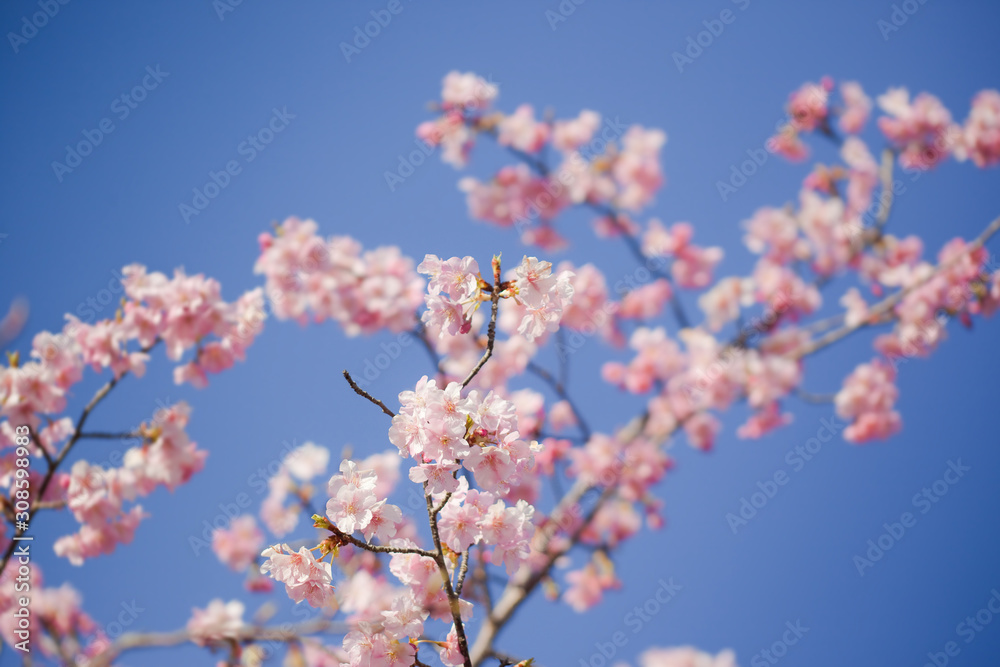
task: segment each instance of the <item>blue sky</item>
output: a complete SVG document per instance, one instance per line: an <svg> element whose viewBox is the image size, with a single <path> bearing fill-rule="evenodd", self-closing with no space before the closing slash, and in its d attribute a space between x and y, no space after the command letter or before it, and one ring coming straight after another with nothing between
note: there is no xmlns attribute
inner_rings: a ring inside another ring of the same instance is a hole
<svg viewBox="0 0 1000 667"><path fill-rule="evenodd" d="M1000 85L999 5L988 2L898 4L897 30L885 31L897 6L890 2L583 2L563 21L551 22L558 2L438 3L404 0L389 24L348 62L340 46L388 2L272 4L247 0L223 13L212 2L66 4L31 38L1 44L2 118L0 301L23 295L31 301L30 332L61 327L63 314L86 307L128 262L168 272L179 266L220 279L227 299L261 283L252 273L257 234L288 215L315 218L324 234L352 234L368 247L393 242L410 255L518 256L522 250L511 232L469 221L453 168L430 159L392 193L383 178L414 145L413 133L448 70L475 71L499 83L503 110L525 101L568 118L585 108L668 132L663 158L668 181L648 213L669 222L691 220L698 240L727 250L722 274L739 274L752 266L737 225L759 207L793 200L805 169L772 158L725 202L715 186L769 136L793 88L824 75L860 81L871 95L896 85L933 92L962 120L976 91ZM953 640L961 650L948 664L983 665L1000 655L1000 618L970 636L957 626L984 607L1000 582L997 565L1000 458L995 419L998 321L950 329L950 340L930 359L903 364L899 384L904 431L890 441L861 447L831 440L808 462L787 454L816 434L831 407L798 405L795 424L761 441L739 441L732 433L744 414L735 409L714 452L706 455L677 446L678 465L661 486L668 526L628 543L616 561L624 587L586 616L539 599L528 604L500 638L500 647L550 665L578 665L620 630L629 639L614 657L631 660L646 646L691 643L710 650L735 648L741 665L770 664L758 653L781 639L788 622L809 628L781 662L817 665L922 665ZM241 596L241 580L205 552L195 555L187 541L242 492L261 499L247 478L278 456L285 442L313 440L337 452L348 442L362 455L387 448L385 418L357 401L338 373L363 366L389 338L347 339L331 324L306 328L272 320L244 363L200 391L172 385L169 364L159 355L142 380L130 379L94 416L93 428L122 429L149 419L157 404L186 399L195 407L189 433L212 453L205 471L173 494L161 491L143 503L153 518L140 527L134 544L76 569L60 561L44 546L73 528L69 516L41 515L35 523L37 556L51 584L72 581L98 624L110 623L127 602L143 608L131 629L164 630L178 627L211 598ZM921 235L932 252L953 236L973 237L999 212L997 173L951 162L911 183L895 205L891 229ZM573 360L574 395L596 428L607 431L624 422L639 404L598 381L601 362L620 355L591 342ZM568 258L595 262L609 277L629 275L635 265L622 246L594 238L586 214L564 215L559 227L573 242ZM807 362L807 390L830 393L854 364L870 358L870 338L859 336ZM421 351L412 346L372 386L388 401L430 369ZM780 470L790 481L734 536L724 517ZM861 577L852 560L907 510L917 522ZM242 168L202 212L186 221L178 208L232 159ZM735 18L680 72L673 56L727 8ZM205 652L186 648L131 655L122 665L214 664ZM970 468L925 515L912 499L958 460ZM628 615L670 577L684 588L638 629ZM102 142L69 173L56 173L51 164L98 127ZM39 4L12 0L0 9L2 32L20 32ZM287 119L271 144L251 151L243 142L269 124L277 109ZM501 162L499 152L483 144L472 171L483 179ZM108 460L118 443L87 442L78 454L96 462ZM116 100L145 80L148 94L132 107ZM83 384L74 397L74 412L96 384ZM833 150L819 144L814 159L832 160Z"/></svg>

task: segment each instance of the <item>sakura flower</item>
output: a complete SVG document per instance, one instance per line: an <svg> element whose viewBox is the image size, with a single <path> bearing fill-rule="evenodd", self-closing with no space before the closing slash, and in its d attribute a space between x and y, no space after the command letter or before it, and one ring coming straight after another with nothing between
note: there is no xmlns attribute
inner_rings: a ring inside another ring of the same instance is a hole
<svg viewBox="0 0 1000 667"><path fill-rule="evenodd" d="M212 548L219 560L235 571L242 571L251 565L256 559L264 542L264 535L259 529L253 516L249 515L244 515L232 520L228 528L216 528L212 534Z"/></svg>
<svg viewBox="0 0 1000 667"><path fill-rule="evenodd" d="M974 97L970 113L961 132L961 143L956 152L961 159L971 158L978 167L992 166L1000 161L1000 90L983 90Z"/></svg>
<svg viewBox="0 0 1000 667"><path fill-rule="evenodd" d="M649 256L664 256L673 258L671 273L678 286L689 288L703 288L711 282L713 267L723 258L723 250L718 247L701 248L691 244L693 229L689 223L677 223L668 230L656 219L650 221L647 232L643 235L642 244L643 252Z"/></svg>
<svg viewBox="0 0 1000 667"><path fill-rule="evenodd" d="M345 485L327 502L327 515L330 519L339 529L348 534L366 528L373 518L373 508L377 502L375 494L371 490L359 488L352 485Z"/></svg>
<svg viewBox="0 0 1000 667"><path fill-rule="evenodd" d="M304 546L296 553L289 548L287 543L266 548L260 555L266 559L260 568L261 574L269 574L276 582L284 583L288 596L297 603L306 600L312 607L321 608L327 606L333 599L332 577L330 563L317 561L310 550Z"/></svg>
<svg viewBox="0 0 1000 667"><path fill-rule="evenodd" d="M757 254L764 254L774 262L784 264L795 258L799 254L800 240L797 220L787 210L764 207L756 211L752 218L743 223L747 231L743 241L749 250Z"/></svg>
<svg viewBox="0 0 1000 667"><path fill-rule="evenodd" d="M467 125L461 111L454 110L446 112L436 119L422 123L416 128L416 136L431 148L442 146L442 160L456 168L461 168L465 166L475 142L475 131Z"/></svg>
<svg viewBox="0 0 1000 667"><path fill-rule="evenodd" d="M463 178L459 183L459 189L465 193L470 216L476 219L489 221L505 227L516 225L522 230L536 220L544 222L551 220L563 210L570 202L567 189L547 178L533 175L526 164L502 167L488 184L471 177Z"/></svg>
<svg viewBox="0 0 1000 667"><path fill-rule="evenodd" d="M187 625L187 629L192 641L201 646L211 643L237 639L243 626L244 604L236 599L226 603L219 599L213 599L205 609L192 609L192 616Z"/></svg>
<svg viewBox="0 0 1000 667"><path fill-rule="evenodd" d="M902 149L899 163L905 168L926 170L935 166L947 157L955 147L957 140L958 128L953 125L950 113L935 96L920 92L911 103L908 91L903 88L892 89L877 98L878 106L889 115L879 118L878 126L888 139Z"/></svg>
<svg viewBox="0 0 1000 667"><path fill-rule="evenodd" d="M868 307L866 303L857 288L850 288L840 300L840 304L846 308L845 324L850 327L856 326L865 321L868 317Z"/></svg>
<svg viewBox="0 0 1000 667"><path fill-rule="evenodd" d="M620 189L617 199L618 206L629 211L637 211L651 201L655 193L662 185L664 180L658 154L668 138L662 130L645 128L635 125L628 129L622 139L622 149L612 165L612 173Z"/></svg>
<svg viewBox="0 0 1000 667"><path fill-rule="evenodd" d="M840 128L846 133L855 134L861 131L869 116L872 106L872 101L864 92L860 84L853 81L847 81L840 84L840 92L845 106L840 116L839 121Z"/></svg>
<svg viewBox="0 0 1000 667"><path fill-rule="evenodd" d="M790 414L782 414L778 402L772 402L753 414L745 423L738 428L737 433L738 437L742 438L757 439L771 431L790 423L792 419Z"/></svg>
<svg viewBox="0 0 1000 667"><path fill-rule="evenodd" d="M393 598L390 609L382 612L384 619L385 634L393 639L401 640L412 637L419 637L423 630L424 622L428 616L428 612L418 604L411 593L404 593Z"/></svg>
<svg viewBox="0 0 1000 667"><path fill-rule="evenodd" d="M829 93L833 86L833 81L825 77L820 84L812 83L807 83L790 95L788 109L792 124L796 130L806 132L814 130L827 120Z"/></svg>
<svg viewBox="0 0 1000 667"><path fill-rule="evenodd" d="M798 162L804 160L809 154L808 148L802 141L799 133L793 124L789 123L778 130L777 134L768 139L766 143L766 148L769 152L778 154L793 162Z"/></svg>
<svg viewBox="0 0 1000 667"><path fill-rule="evenodd" d="M700 308L705 312L709 328L713 331L719 331L725 324L738 318L740 314L740 304L744 297L744 280L732 277L721 280L711 289L699 297L698 303Z"/></svg>
<svg viewBox="0 0 1000 667"><path fill-rule="evenodd" d="M721 426L718 420L707 412L700 412L687 419L684 423L684 429L689 441L691 445L697 449L708 450L712 448L716 436Z"/></svg>
<svg viewBox="0 0 1000 667"><path fill-rule="evenodd" d="M330 454L329 450L313 443L307 442L288 453L283 460L283 465L291 476L301 481L307 481L325 473L329 460Z"/></svg>
<svg viewBox="0 0 1000 667"><path fill-rule="evenodd" d="M371 509L371 519L362 531L367 541L371 542L375 537L384 544L396 535L398 526L403 520L402 511L398 506L388 503L384 499L378 501Z"/></svg>
<svg viewBox="0 0 1000 667"><path fill-rule="evenodd" d="M452 492L458 488L458 480L454 477L453 473L460 468L459 464L444 462L440 463L426 463L412 467L409 472L410 481L420 484L427 483L429 492L434 494Z"/></svg>
<svg viewBox="0 0 1000 667"><path fill-rule="evenodd" d="M567 153L575 151L582 146L590 141L596 131L600 127L601 117L599 113L589 110L583 110L576 119L556 121L553 128L553 145L558 149Z"/></svg>
<svg viewBox="0 0 1000 667"><path fill-rule="evenodd" d="M445 108L459 107L467 109L482 109L488 107L494 101L498 94L498 85L491 82L471 72L463 73L456 71L451 71L444 77L442 91L442 101Z"/></svg>
<svg viewBox="0 0 1000 667"><path fill-rule="evenodd" d="M517 150L529 153L534 153L540 150L549 139L550 131L549 125L544 122L539 122L534 119L534 112L532 106L526 104L518 107L514 114L509 115L499 122L497 140L500 145L509 146Z"/></svg>
<svg viewBox="0 0 1000 667"><path fill-rule="evenodd" d="M847 377L841 390L835 397L836 414L845 419L852 419L853 423L844 430L844 438L850 442L859 443L878 438L886 438L898 431L901 426L900 415L892 409L898 396L898 389L894 386L895 372L892 367L878 360L866 364L861 364Z"/></svg>
<svg viewBox="0 0 1000 667"><path fill-rule="evenodd" d="M443 644L438 646L439 656L442 663L449 667L460 667L465 664L465 660L462 654L458 640L457 633L454 624L446 637L446 640Z"/></svg>
<svg viewBox="0 0 1000 667"><path fill-rule="evenodd" d="M673 295L673 289L669 281L663 278L659 278L648 284L640 286L628 292L622 300L618 312L618 316L624 319L635 319L646 320L655 318L662 312L665 304L670 301Z"/></svg>
<svg viewBox="0 0 1000 667"><path fill-rule="evenodd" d="M511 291L515 297L525 308L525 312L517 331L529 340L533 340L548 331L556 331L564 309L571 301L575 290L571 282L573 272L563 271L553 276L551 263L526 256L514 272L516 276Z"/></svg>
<svg viewBox="0 0 1000 667"><path fill-rule="evenodd" d="M605 561L607 566L598 566L593 562L589 563L582 569L570 572L565 576L569 586L563 595L563 599L578 613L583 612L599 603L603 598L604 591L613 588L620 588L621 582L615 577L609 561L605 555L602 559L595 556L595 561Z"/></svg>

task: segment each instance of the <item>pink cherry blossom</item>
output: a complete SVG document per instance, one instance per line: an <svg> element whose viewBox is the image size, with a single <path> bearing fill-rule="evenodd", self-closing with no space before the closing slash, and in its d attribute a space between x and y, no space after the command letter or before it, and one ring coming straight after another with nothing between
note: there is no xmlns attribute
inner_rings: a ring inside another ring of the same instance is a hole
<svg viewBox="0 0 1000 667"><path fill-rule="evenodd" d="M726 324L737 319L740 315L740 305L745 300L746 286L745 280L732 277L719 280L714 287L699 297L698 304L706 316L708 327L713 331L718 331Z"/></svg>
<svg viewBox="0 0 1000 667"><path fill-rule="evenodd" d="M551 132L549 124L535 120L533 106L525 104L518 107L514 113L501 120L498 127L498 143L528 153L534 153L540 150L547 142Z"/></svg>
<svg viewBox="0 0 1000 667"><path fill-rule="evenodd" d="M266 548L260 555L266 559L260 568L261 574L267 574L280 583L284 583L288 596L297 603L306 600L311 606L319 608L327 606L333 599L331 564L316 560L311 551L305 547L301 547L297 553L291 550L286 543Z"/></svg>
<svg viewBox="0 0 1000 667"><path fill-rule="evenodd" d="M792 418L790 414L782 414L780 406L777 402L772 402L750 416L746 422L738 428L737 433L738 437L742 438L757 439L762 437L766 434L791 422Z"/></svg>
<svg viewBox="0 0 1000 667"><path fill-rule="evenodd" d="M820 84L812 83L807 83L790 95L788 109L792 124L796 130L808 132L816 129L827 119L829 93L833 87L833 81L825 77Z"/></svg>
<svg viewBox="0 0 1000 667"><path fill-rule="evenodd" d="M621 584L612 572L604 571L593 563L588 563L584 568L567 573L566 578L569 586L563 594L563 598L575 612L583 612L600 603L603 598L604 591L613 588L619 588Z"/></svg>
<svg viewBox="0 0 1000 667"><path fill-rule="evenodd" d="M788 210L765 207L757 210L751 218L743 223L747 232L744 238L745 245L751 252L764 255L776 263L785 264L796 258L801 258L803 244L798 231L798 224L795 218Z"/></svg>
<svg viewBox="0 0 1000 667"><path fill-rule="evenodd" d="M858 82L846 81L840 84L840 93L845 105L839 119L840 128L846 133L853 134L860 132L867 121L872 107L872 101L864 92L862 87Z"/></svg>
<svg viewBox="0 0 1000 667"><path fill-rule="evenodd" d="M471 72L463 73L456 71L451 71L444 77L441 98L445 109L456 107L467 109L481 109L489 107L499 94L498 85L491 82Z"/></svg>
<svg viewBox="0 0 1000 667"><path fill-rule="evenodd" d="M213 599L205 609L193 608L191 617L187 624L187 629L192 641L201 646L212 643L239 638L239 633L243 626L244 604L236 599L227 603L219 599Z"/></svg>
<svg viewBox="0 0 1000 667"><path fill-rule="evenodd" d="M552 143L558 149L567 153L572 152L591 141L594 134L601 124L601 115L595 111L582 110L577 118L569 120L561 120L554 123L552 135Z"/></svg>
<svg viewBox="0 0 1000 667"><path fill-rule="evenodd" d="M641 126L635 125L630 127L622 138L622 150L613 162L612 173L620 189L617 199L617 206L628 211L637 211L651 202L656 191L662 186L664 179L659 161L659 152L667 140L666 133L657 129L646 129Z"/></svg>
<svg viewBox="0 0 1000 667"><path fill-rule="evenodd" d="M850 442L859 443L878 438L886 438L899 430L901 422L899 414L892 409L898 396L898 390L894 384L896 374L892 367L878 360L860 365L846 378L842 389L835 397L836 412L841 418L854 420L844 431L844 438Z"/></svg>
<svg viewBox="0 0 1000 667"><path fill-rule="evenodd" d="M569 204L567 189L556 185L546 178L533 175L525 164L502 167L488 184L471 177L463 178L459 183L459 189L465 193L470 216L476 219L492 222L505 227L515 225L522 229L537 220L542 222L551 220Z"/></svg>
<svg viewBox="0 0 1000 667"><path fill-rule="evenodd" d="M232 520L228 528L218 528L212 532L212 548L219 560L235 571L241 571L247 569L256 559L264 542L264 535L257 526L255 519L252 515L244 515Z"/></svg>
<svg viewBox="0 0 1000 667"><path fill-rule="evenodd" d="M283 466L293 478L305 482L325 473L328 465L330 454L329 450L309 441L287 453L283 460Z"/></svg>
<svg viewBox="0 0 1000 667"><path fill-rule="evenodd" d="M956 149L959 158L970 158L979 167L991 166L1000 162L1000 91L990 89L979 92L973 100L971 111L961 131L961 144Z"/></svg>
<svg viewBox="0 0 1000 667"><path fill-rule="evenodd" d="M348 336L374 332L384 328L396 333L413 328L415 313L423 298L423 280L413 271L413 261L401 255L397 247L382 247L365 253L357 242L348 237L319 238L315 221L290 218L277 227L275 236L268 236L254 270L266 277L266 289L274 315L280 319L290 318L305 322L310 312L315 320L333 319L341 324Z"/></svg>
<svg viewBox="0 0 1000 667"><path fill-rule="evenodd" d="M899 158L901 166L912 169L930 169L942 161L954 150L959 130L952 122L951 115L936 96L926 93L919 93L911 103L908 91L904 88L894 88L877 98L878 106L889 115L878 118L878 126L885 136L902 150Z"/></svg>
<svg viewBox="0 0 1000 667"><path fill-rule="evenodd" d="M766 148L769 152L778 154L793 162L798 162L804 160L809 154L808 148L801 139L802 138L791 122L781 128L776 134L767 140L766 144Z"/></svg>
<svg viewBox="0 0 1000 667"><path fill-rule="evenodd" d="M703 412L699 412L687 419L684 423L683 427L686 434L691 445L697 449L706 450L711 449L721 425L717 419L709 413Z"/></svg>
<svg viewBox="0 0 1000 667"><path fill-rule="evenodd" d="M650 283L636 288L626 293L622 300L617 313L620 318L647 320L652 319L660 315L663 311L665 304L669 302L673 295L673 289L669 281L663 278L658 278Z"/></svg>
<svg viewBox="0 0 1000 667"><path fill-rule="evenodd" d="M712 271L723 256L723 250L718 247L701 248L690 243L694 230L688 222L677 223L668 230L656 219L650 221L647 231L643 237L642 244L644 253L650 256L662 256L674 258L671 267L672 277L679 286L687 288L704 288L712 281Z"/></svg>

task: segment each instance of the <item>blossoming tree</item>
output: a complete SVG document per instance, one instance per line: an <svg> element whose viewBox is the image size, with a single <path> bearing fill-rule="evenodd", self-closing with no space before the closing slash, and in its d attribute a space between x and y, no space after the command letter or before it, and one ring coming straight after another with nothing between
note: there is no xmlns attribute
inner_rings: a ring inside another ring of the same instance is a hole
<svg viewBox="0 0 1000 667"><path fill-rule="evenodd" d="M0 633L9 648L38 637L36 662L106 666L131 649L191 642L216 653L220 665L260 665L284 644L286 666L526 665L532 662L502 630L528 598L539 591L581 613L599 604L605 591L619 586L613 563L621 544L664 522L655 492L671 463L669 448L676 439L707 451L719 433L718 414L743 401L752 409L738 436L757 439L789 423L794 401L818 399L802 391L807 357L862 329L880 329L871 359L859 359L832 400L851 444L887 438L900 430L895 369L900 358L929 356L944 340L949 322L993 314L1000 305L1000 280L984 245L1000 227L1000 217L972 239L955 238L925 260L922 240L889 233L895 169L928 170L950 157L985 168L1000 162L1000 92L981 91L961 125L934 95L894 89L878 97L878 127L887 143L876 155L859 136L874 105L858 83L823 80L795 90L788 103L788 120L767 148L792 160L805 159L811 138L837 144L841 163L816 166L806 174L796 204L762 208L744 223L746 248L759 257L750 276L719 276L723 251L694 244L694 226L641 218L664 181L659 158L666 134L636 125L617 138L598 137L602 116L588 109L569 119L538 118L529 104L507 114L494 108L498 88L475 74L448 73L435 116L416 130L453 167L465 169L478 142L492 140L514 160L486 181L469 176L459 181L472 217L515 230L534 251L520 259L477 256L411 259L392 246L365 250L351 237L321 237L317 223L291 218L259 237L261 286L228 303L215 280L178 271L171 277L134 265L124 268L125 299L115 318L88 325L70 316L62 332L36 334L29 353L12 352L0 375L0 463L4 521L0 526ZM376 419L386 419L386 452L331 466L329 449L307 442L286 455L259 510L214 531L211 547L223 565L245 574L252 595L283 595L317 610L311 621L283 627L244 618L245 601L198 600L186 628L172 633L131 633L111 639L98 630L72 586L46 587L36 567L27 582L14 557L27 523L50 511L69 511L80 527L54 543L55 555L78 565L128 544L146 516L138 500L161 486L176 490L201 470L207 453L185 435L191 411L185 403L164 407L130 436L142 441L109 469L80 458L77 443L123 435L87 430L88 417L127 376L139 376L161 348L174 365L174 380L200 387L245 357L268 312L278 320L335 321L349 336L411 331L428 352L428 374L407 381L396 399L373 396L346 370L343 377ZM602 368L606 389L635 395L636 415L627 424L591 423L576 407L565 373L570 354L585 337L630 350ZM559 214L574 206L592 211L596 233L632 252L646 277L613 294L602 271L584 259L553 266L543 256L568 244L558 230ZM643 667L735 666L735 655L681 647L650 649L639 658ZM87 369L110 376L78 416L65 415L67 399ZM25 582L32 590L30 619L15 613ZM560 367L547 369L536 358L546 346L554 348ZM698 318L685 310L682 292L697 296ZM840 305L831 317L817 317L825 297ZM510 388L525 376L537 387Z"/></svg>

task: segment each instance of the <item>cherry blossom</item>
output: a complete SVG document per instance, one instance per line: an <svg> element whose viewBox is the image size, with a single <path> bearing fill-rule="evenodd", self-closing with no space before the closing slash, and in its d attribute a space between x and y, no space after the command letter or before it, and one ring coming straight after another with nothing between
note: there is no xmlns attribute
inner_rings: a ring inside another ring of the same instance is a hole
<svg viewBox="0 0 1000 667"><path fill-rule="evenodd" d="M205 609L194 608L190 619L187 625L187 630L194 642L199 645L203 645L237 638L243 626L243 616L245 608L242 602L234 600L227 603L219 599L213 599Z"/></svg>
<svg viewBox="0 0 1000 667"><path fill-rule="evenodd" d="M331 564L316 560L308 548L302 546L297 553L290 549L286 543L266 548L260 555L267 560L260 566L260 574L268 574L276 581L284 584L289 597L297 603L306 600L311 606L321 608L327 606L333 598Z"/></svg>
<svg viewBox="0 0 1000 667"><path fill-rule="evenodd" d="M257 526L256 521L252 515L243 515L233 520L227 528L217 528L212 534L212 548L219 560L235 571L243 571L253 564L261 550L265 537Z"/></svg>

